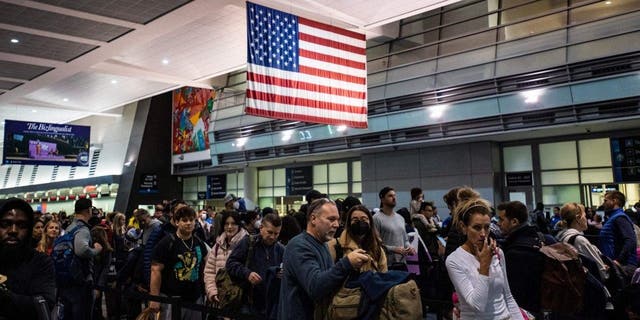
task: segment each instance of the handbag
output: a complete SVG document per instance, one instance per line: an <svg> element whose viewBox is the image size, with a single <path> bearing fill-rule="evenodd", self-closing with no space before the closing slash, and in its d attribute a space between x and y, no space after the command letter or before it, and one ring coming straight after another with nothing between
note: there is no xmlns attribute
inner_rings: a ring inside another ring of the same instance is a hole
<svg viewBox="0 0 640 320"><path fill-rule="evenodd" d="M234 280L226 269L222 268L217 270L215 280L218 293L218 300L217 307L228 312L239 310L242 306L243 302L242 300L244 292L244 288ZM248 253L245 262L245 267L249 267L250 262L253 255L253 251L256 240L256 236L249 235L249 244ZM214 255L217 257L218 244L214 250Z"/></svg>
<svg viewBox="0 0 640 320"><path fill-rule="evenodd" d="M160 313L158 312L154 312L149 308L145 308L136 318L136 320L156 320L160 319Z"/></svg>

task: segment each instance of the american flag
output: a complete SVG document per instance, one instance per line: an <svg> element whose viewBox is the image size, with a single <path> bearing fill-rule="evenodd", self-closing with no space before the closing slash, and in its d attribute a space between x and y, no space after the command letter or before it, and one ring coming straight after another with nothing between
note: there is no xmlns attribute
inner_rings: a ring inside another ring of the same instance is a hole
<svg viewBox="0 0 640 320"><path fill-rule="evenodd" d="M357 128L367 128L366 42L365 35L307 19L252 3L247 2L247 27L248 47L247 88L245 113L253 115L281 119L338 125L344 125Z"/></svg>

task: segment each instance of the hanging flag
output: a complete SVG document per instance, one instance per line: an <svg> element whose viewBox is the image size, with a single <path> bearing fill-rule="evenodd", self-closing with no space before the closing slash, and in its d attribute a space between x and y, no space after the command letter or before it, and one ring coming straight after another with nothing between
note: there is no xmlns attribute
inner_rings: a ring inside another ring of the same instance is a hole
<svg viewBox="0 0 640 320"><path fill-rule="evenodd" d="M246 106L244 110L247 114L273 118L336 125L344 125L357 128L367 128L366 40L365 35L307 19L252 3L247 2L247 35L248 53Z"/></svg>

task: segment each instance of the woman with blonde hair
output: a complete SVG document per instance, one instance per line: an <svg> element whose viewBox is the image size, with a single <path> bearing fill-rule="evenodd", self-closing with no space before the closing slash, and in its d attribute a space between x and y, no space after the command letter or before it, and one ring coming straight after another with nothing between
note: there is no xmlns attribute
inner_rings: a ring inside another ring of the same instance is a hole
<svg viewBox="0 0 640 320"><path fill-rule="evenodd" d="M602 282L608 278L608 266L601 258L601 252L596 246L590 243L583 233L588 227L585 209L583 205L575 203L565 203L560 210L560 215L561 219L557 225L561 230L555 237L560 241L572 245L581 254L589 258L597 264Z"/></svg>
<svg viewBox="0 0 640 320"><path fill-rule="evenodd" d="M48 255L51 255L55 239L59 237L61 233L61 226L59 222L55 220L51 220L44 226L44 231L41 236L41 238L36 249L40 252L44 253Z"/></svg>
<svg viewBox="0 0 640 320"><path fill-rule="evenodd" d="M466 241L446 258L446 268L459 298L460 319L524 319L521 312L511 293L506 275L506 266L504 254L489 235L491 210L488 202L484 199L477 198L459 202L456 208L460 225L460 230L466 237Z"/></svg>

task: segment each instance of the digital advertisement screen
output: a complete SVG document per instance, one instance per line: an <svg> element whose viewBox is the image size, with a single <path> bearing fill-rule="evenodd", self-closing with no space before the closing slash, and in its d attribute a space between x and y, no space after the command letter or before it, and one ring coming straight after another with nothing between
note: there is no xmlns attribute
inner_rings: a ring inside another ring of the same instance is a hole
<svg viewBox="0 0 640 320"><path fill-rule="evenodd" d="M5 120L4 141L3 164L57 165L64 166L89 166L90 126L81 126L75 125Z"/></svg>
<svg viewBox="0 0 640 320"><path fill-rule="evenodd" d="M622 183L640 182L640 137L627 137L623 138L611 138L611 146L614 180L615 182Z"/></svg>

